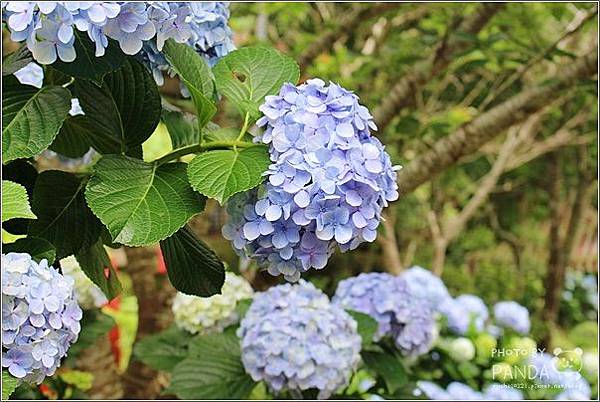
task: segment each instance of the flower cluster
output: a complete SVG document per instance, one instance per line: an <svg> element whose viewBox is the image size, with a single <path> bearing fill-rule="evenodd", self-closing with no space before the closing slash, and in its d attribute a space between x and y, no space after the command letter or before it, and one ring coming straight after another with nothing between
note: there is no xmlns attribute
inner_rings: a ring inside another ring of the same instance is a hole
<svg viewBox="0 0 600 402"><path fill-rule="evenodd" d="M427 352L430 348L436 336L436 327L432 309L428 305L423 303L411 293L409 286L403 278L384 273L363 273L357 276L340 281L332 302L345 309L349 309L368 314L378 322L378 329L374 337L376 341L387 335L391 335L402 352L409 356L417 356Z"/></svg>
<svg viewBox="0 0 600 402"><path fill-rule="evenodd" d="M539 383L546 385L551 385L563 390L556 396L556 400L587 400L591 398L591 390L589 384L579 372L572 369L559 370L559 357L551 355L547 353L534 353L529 358L529 362L535 370L531 370L536 374L535 380Z"/></svg>
<svg viewBox="0 0 600 402"><path fill-rule="evenodd" d="M444 302L448 300L450 297L448 290L442 280L427 269L418 266L414 266L400 273L400 277L405 280L411 293L415 296L425 301L435 310Z"/></svg>
<svg viewBox="0 0 600 402"><path fill-rule="evenodd" d="M512 329L517 332L524 335L528 333L530 329L530 323L529 312L527 308L513 301L502 301L495 304L493 308L495 321L503 327Z"/></svg>
<svg viewBox="0 0 600 402"><path fill-rule="evenodd" d="M83 271L74 256L70 256L60 260L60 262L63 275L70 277L74 280L74 287L77 301L81 308L86 309L100 308L109 301L108 300L100 288L91 281Z"/></svg>
<svg viewBox="0 0 600 402"><path fill-rule="evenodd" d="M467 294L463 294L454 299L449 299L440 305L438 310L446 319L448 328L454 333L460 335L465 335L469 330L473 326L478 333L484 329L485 323L489 316L488 310L484 302L478 296Z"/></svg>
<svg viewBox="0 0 600 402"><path fill-rule="evenodd" d="M301 85L284 84L277 96L268 96L260 109L264 115L256 124L266 130L254 140L268 144L272 163L265 174L269 180L261 191L253 193L246 203L223 229L224 236L233 241L234 247L241 253L255 259L273 275L283 274L288 281L298 280L301 274L311 268L322 269L337 244L343 252L355 248L364 241L374 242L383 207L398 197L395 171L382 144L370 134L369 128L376 129L369 111L359 103L356 95L333 83L326 85L321 79L312 79Z"/></svg>
<svg viewBox="0 0 600 402"><path fill-rule="evenodd" d="M46 260L36 263L29 254L21 253L2 254L2 344L3 348L2 364L14 376L30 383L40 383L45 377L53 374L60 365L60 361L66 354L71 344L77 340L81 327L82 311L77 303L74 291L73 279L62 275L48 265Z"/></svg>
<svg viewBox="0 0 600 402"><path fill-rule="evenodd" d="M35 60L42 64L51 64L59 59L65 62L72 62L76 59L75 42L76 31L84 32L95 45L95 53L97 57L103 56L110 37L118 42L122 51L129 55L140 54L152 70L158 82L162 82L160 71L168 69L168 64L160 53L166 40L171 38L180 43L187 43L198 51L211 65L234 48L231 38L231 32L227 25L229 14L227 3L218 2L29 2L12 1L2 3L3 17L11 33L11 40L18 42L25 41Z"/></svg>
<svg viewBox="0 0 600 402"><path fill-rule="evenodd" d="M450 383L445 389L429 381L418 381L417 385L419 390L425 394L429 399L436 400L524 400L521 391L512 387L496 383L492 383L482 392L476 391L464 383L456 382Z"/></svg>
<svg viewBox="0 0 600 402"><path fill-rule="evenodd" d="M228 326L238 322L239 317L236 311L236 306L239 301L253 297L253 291L250 285L244 278L227 271L225 281L220 294L205 298L179 293L174 297L172 308L176 325L194 334L199 333L203 333L220 332Z"/></svg>
<svg viewBox="0 0 600 402"><path fill-rule="evenodd" d="M242 322L238 332L241 339L242 361L245 369L255 381L264 380L273 391L278 392L286 390L297 392L315 388L319 390L318 399L327 398L340 387L347 384L353 371L358 365L360 358L361 339L357 332L357 324L345 311L330 303L326 295L307 282L301 281L297 284L285 284L274 287L265 292L256 294L253 302Z"/></svg>

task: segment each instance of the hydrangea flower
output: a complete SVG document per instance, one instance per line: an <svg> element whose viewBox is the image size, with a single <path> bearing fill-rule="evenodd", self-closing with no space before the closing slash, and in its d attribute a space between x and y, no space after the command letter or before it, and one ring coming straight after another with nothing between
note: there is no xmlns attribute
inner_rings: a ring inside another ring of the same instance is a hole
<svg viewBox="0 0 600 402"><path fill-rule="evenodd" d="M86 33L95 46L95 54L98 58L104 55L109 38L116 40L123 52L129 55L138 55L152 71L157 82L162 83L162 71L171 69L160 52L166 40L171 38L180 43L187 43L205 58L211 66L219 59L235 48L231 39L232 34L227 24L229 16L228 3L220 2L24 2L2 2L3 19L11 33L11 39L16 42L25 41L35 60L41 64L51 64L58 59L68 63L75 60L75 30Z"/></svg>
<svg viewBox="0 0 600 402"><path fill-rule="evenodd" d="M494 305L494 318L498 324L506 328L510 328L523 335L528 333L530 329L530 320L527 308L513 301L502 301Z"/></svg>
<svg viewBox="0 0 600 402"><path fill-rule="evenodd" d="M225 282L220 294L205 298L179 293L174 297L172 308L176 325L194 334L199 333L221 332L226 327L238 322L239 317L236 311L236 306L239 301L253 297L253 291L250 285L244 278L227 271Z"/></svg>
<svg viewBox="0 0 600 402"><path fill-rule="evenodd" d="M25 85L30 85L41 89L43 83L44 73L42 67L37 64L38 63L31 62L24 67L18 70L14 74L19 82Z"/></svg>
<svg viewBox="0 0 600 402"><path fill-rule="evenodd" d="M468 361L472 360L475 356L475 347L472 341L467 338L460 337L450 341L447 346L448 352L450 356L454 361L461 362Z"/></svg>
<svg viewBox="0 0 600 402"><path fill-rule="evenodd" d="M77 302L74 290L74 282L72 278L63 275L49 266L46 260L42 260L39 264L33 260L29 254L21 253L2 254L2 344L3 348L2 365L15 377L31 383L41 383L45 377L53 374L60 365L60 361L66 354L71 344L77 340L80 329L80 321L82 317L82 311Z"/></svg>
<svg viewBox="0 0 600 402"><path fill-rule="evenodd" d="M417 381L418 389L422 391L429 399L436 400L523 400L523 395L519 390L511 387L495 383L490 384L483 393L475 390L465 384L458 382L451 382L445 389L429 381Z"/></svg>
<svg viewBox="0 0 600 402"><path fill-rule="evenodd" d="M335 304L345 309L349 309L368 314L378 322L378 329L373 339L376 341L387 335L391 335L402 352L410 356L417 356L427 352L430 348L436 336L436 328L432 310L413 296L405 280L401 278L385 273L363 273L357 276L340 281L332 301Z"/></svg>
<svg viewBox="0 0 600 402"><path fill-rule="evenodd" d="M451 297L445 285L441 279L428 270L419 266L414 266L400 273L400 277L405 279L412 294L428 302L433 309L437 309L440 305Z"/></svg>
<svg viewBox="0 0 600 402"><path fill-rule="evenodd" d="M571 369L559 370L558 361L558 357L545 353L534 353L529 358L529 363L533 367L532 372L535 373L535 381L541 384L555 386L563 390L555 399L574 400L591 399L591 390L589 384L580 373Z"/></svg>
<svg viewBox="0 0 600 402"><path fill-rule="evenodd" d="M488 310L484 302L477 296L468 294L464 294L454 299L448 299L440 305L438 310L446 319L449 330L458 335L465 335L468 331L472 324L476 331L480 332L484 329L485 323L489 316Z"/></svg>
<svg viewBox="0 0 600 402"><path fill-rule="evenodd" d="M357 332L357 324L345 311L330 303L326 295L307 282L301 280L297 285L287 284L277 286L256 295L252 304L238 329L238 335L241 339L242 361L245 369L255 381L264 380L273 391L278 392L286 390L294 392L311 389L319 389L318 399L327 398L339 388L347 384L360 359L361 339Z"/></svg>
<svg viewBox="0 0 600 402"><path fill-rule="evenodd" d="M91 309L101 307L108 302L108 300L100 288L91 281L83 271L74 256L70 256L60 260L60 262L63 275L70 277L74 280L74 288L78 304L84 309Z"/></svg>
<svg viewBox="0 0 600 402"><path fill-rule="evenodd" d="M266 130L254 140L268 145L272 163L265 174L268 180L262 189L240 197L232 202L238 206L243 199L247 205L235 211L230 220L223 229L224 236L232 241L239 253L255 259L273 275L283 274L288 281L298 280L302 273L312 268L322 269L337 245L343 251L354 249L361 243L374 241L383 208L398 197L395 170L382 144L370 134L369 128L376 129L369 111L359 103L357 96L334 83L327 85L320 79L312 79L299 86L284 84L277 96L267 96L260 110L264 115L256 124Z"/></svg>

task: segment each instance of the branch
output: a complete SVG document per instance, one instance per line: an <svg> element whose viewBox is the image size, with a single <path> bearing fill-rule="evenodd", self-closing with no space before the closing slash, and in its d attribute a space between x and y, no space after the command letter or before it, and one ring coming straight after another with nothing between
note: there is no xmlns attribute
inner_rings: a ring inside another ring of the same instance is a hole
<svg viewBox="0 0 600 402"><path fill-rule="evenodd" d="M382 132L402 108L414 105L414 99L411 95L433 78L449 65L453 55L469 47L469 41L454 34L449 40L443 40L437 47L433 55L426 61L409 70L390 91L373 112L374 120ZM503 7L503 3L484 3L477 11L462 22L458 27L458 31L472 35L476 35L494 15Z"/></svg>
<svg viewBox="0 0 600 402"><path fill-rule="evenodd" d="M403 3L377 3L375 4L359 8L340 18L339 25L320 36L300 55L298 63L302 71L311 64L315 58L321 54L331 50L337 38L346 34L352 33L359 24L383 13L400 7Z"/></svg>
<svg viewBox="0 0 600 402"><path fill-rule="evenodd" d="M385 266L387 272L397 275L401 273L403 269L402 261L398 247L398 243L395 232L396 215L394 210L392 208L382 220L382 225L384 229L385 233L380 235L378 238L382 247L383 251L384 266Z"/></svg>
<svg viewBox="0 0 600 402"><path fill-rule="evenodd" d="M525 119L555 99L557 93L572 86L580 79L593 76L597 71L598 54L594 51L584 56L579 58L558 72L552 82L531 87L479 116L453 133L437 141L432 147L410 163L398 173L398 183L401 194L410 192L442 171L456 164L461 158L474 152L487 142L511 126Z"/></svg>

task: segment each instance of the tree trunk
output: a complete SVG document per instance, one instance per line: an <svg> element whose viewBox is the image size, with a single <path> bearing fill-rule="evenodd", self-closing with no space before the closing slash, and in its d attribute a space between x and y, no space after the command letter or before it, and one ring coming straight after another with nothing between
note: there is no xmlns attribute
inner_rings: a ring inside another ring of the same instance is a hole
<svg viewBox="0 0 600 402"><path fill-rule="evenodd" d="M80 370L92 373L94 377L92 387L87 393L92 399L99 400L112 400L124 398L124 391L122 381L117 370L117 366L111 349L109 340L107 335L101 337L91 346L82 351L77 360L76 367Z"/></svg>
<svg viewBox="0 0 600 402"><path fill-rule="evenodd" d="M395 232L396 215L394 210L390 209L382 221L385 232L384 234L380 234L378 238L381 245L382 246L383 256L382 256L384 268L386 271L395 275L399 275L404 269L399 250L398 243Z"/></svg>

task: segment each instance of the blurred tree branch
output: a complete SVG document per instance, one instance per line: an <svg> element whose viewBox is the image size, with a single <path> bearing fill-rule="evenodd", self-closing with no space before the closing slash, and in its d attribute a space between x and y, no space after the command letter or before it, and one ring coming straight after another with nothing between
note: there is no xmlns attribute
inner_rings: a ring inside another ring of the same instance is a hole
<svg viewBox="0 0 600 402"><path fill-rule="evenodd" d="M392 88L388 94L373 111L374 120L382 132L402 108L414 105L416 99L412 95L433 78L443 71L450 63L454 54L464 50L469 46L470 42L462 36L450 34L437 46L432 56L426 61L409 70ZM504 5L500 3L483 3L477 11L466 18L460 23L456 30L464 34L476 35L487 23Z"/></svg>
<svg viewBox="0 0 600 402"><path fill-rule="evenodd" d="M579 80L593 76L597 73L598 56L596 50L584 56L580 57L557 73L554 80L548 83L536 85L525 90L486 112L482 113L470 122L462 126L458 130L439 140L428 150L412 161L398 173L398 181L400 193L404 194L413 190L442 171L455 164L462 158L474 152L487 142L502 132L507 128L523 120L554 100L559 92L569 88Z"/></svg>

